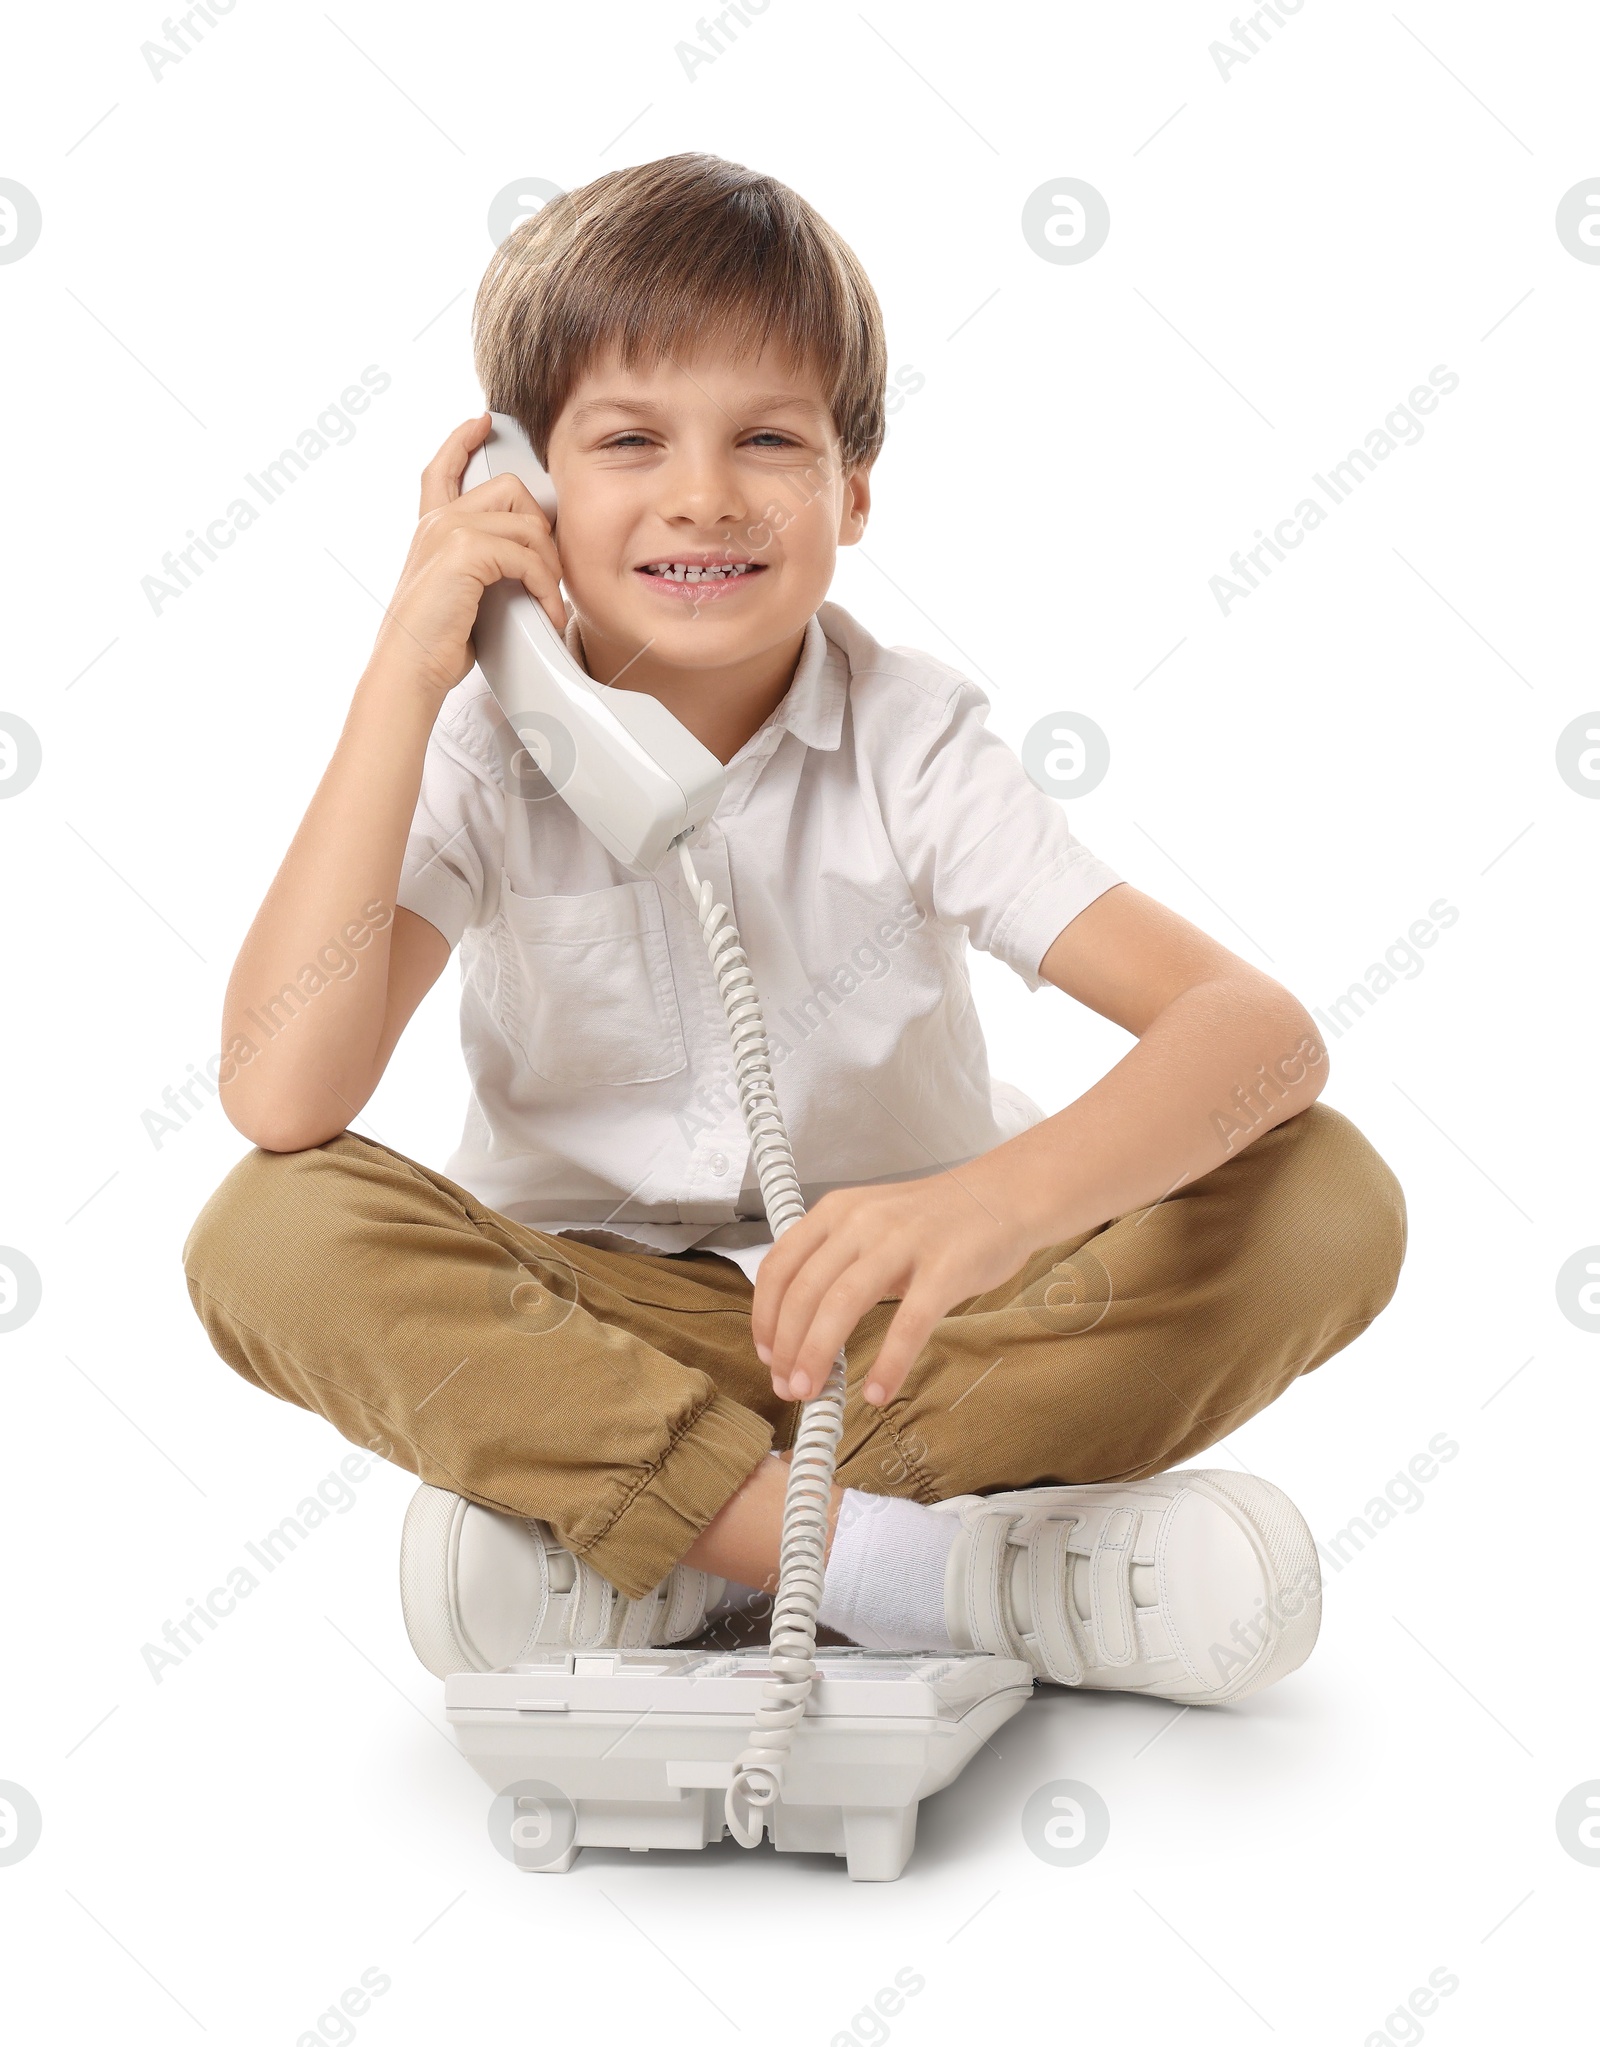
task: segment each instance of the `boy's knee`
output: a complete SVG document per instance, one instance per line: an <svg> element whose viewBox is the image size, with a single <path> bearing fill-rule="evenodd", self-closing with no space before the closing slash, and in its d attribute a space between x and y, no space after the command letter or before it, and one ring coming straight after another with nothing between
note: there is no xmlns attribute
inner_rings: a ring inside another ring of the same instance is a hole
<svg viewBox="0 0 1600 2047"><path fill-rule="evenodd" d="M181 1256L189 1286L223 1297L233 1296L242 1277L285 1256L299 1263L306 1255L315 1260L317 1245L325 1245L340 1182L345 1176L340 1137L305 1151L277 1153L255 1148L239 1160L209 1197L188 1233Z"/></svg>
<svg viewBox="0 0 1600 2047"><path fill-rule="evenodd" d="M1371 1319L1390 1301L1396 1288L1407 1245L1407 1211L1403 1191L1393 1171L1358 1127L1338 1110L1317 1102L1271 1133L1292 1138L1295 1194L1291 1224L1309 1259L1321 1265L1341 1289L1349 1289L1351 1318Z"/></svg>

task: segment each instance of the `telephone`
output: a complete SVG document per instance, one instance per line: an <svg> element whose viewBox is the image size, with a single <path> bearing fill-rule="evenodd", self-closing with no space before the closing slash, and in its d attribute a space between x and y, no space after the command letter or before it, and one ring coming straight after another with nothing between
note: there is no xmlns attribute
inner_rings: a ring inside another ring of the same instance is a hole
<svg viewBox="0 0 1600 2047"><path fill-rule="evenodd" d="M516 582L504 580L485 590L473 637L478 664L512 726L575 813L615 857L642 877L651 876L672 844L712 814L725 786L724 766L649 693L601 685L577 666L543 608ZM519 477L554 526L557 514L554 486L515 419L492 413L491 433L470 459L462 481L463 491L508 472Z"/></svg>
<svg viewBox="0 0 1600 2047"><path fill-rule="evenodd" d="M570 1805L571 1836L518 1860L524 1868L564 1872L582 1844L700 1847L728 1832L751 1848L769 1831L777 1849L845 1854L851 1878L897 1878L912 1848L919 1798L947 1783L1031 1692L1032 1670L1014 1659L980 1655L883 1656L815 1646L831 1487L843 1425L846 1357L841 1347L822 1390L805 1406L793 1448L781 1530L779 1580L767 1648L720 1657L661 1649L644 1656L544 1653L498 1671L448 1676L445 1708L465 1753L502 1798L536 1783ZM599 685L575 664L543 609L520 584L506 579L485 590L473 636L477 664L510 723L578 817L617 859L647 879L675 848L729 1025L739 1097L773 1241L806 1213L793 1153L773 1083L769 1047L751 970L729 910L695 871L688 840L714 810L725 786L723 766L651 695ZM517 474L555 525L555 489L514 418L492 413L492 431L463 474L463 490L506 472ZM650 1714L666 1747L654 1758L614 1754ZM747 1674L767 1678L753 1716L746 1685L723 1681ZM732 1755L741 1725L751 1737Z"/></svg>

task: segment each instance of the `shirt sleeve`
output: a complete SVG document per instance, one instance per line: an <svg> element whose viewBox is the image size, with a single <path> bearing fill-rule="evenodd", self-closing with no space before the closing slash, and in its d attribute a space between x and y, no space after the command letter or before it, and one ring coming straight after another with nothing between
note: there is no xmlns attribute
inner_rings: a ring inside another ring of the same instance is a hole
<svg viewBox="0 0 1600 2047"><path fill-rule="evenodd" d="M1089 904L1123 879L1071 833L1062 804L1035 785L1012 748L986 727L990 700L978 686L963 678L928 722L920 727L890 803L890 826L897 856L917 901L940 919L967 926L971 944L1010 965L1032 992L1044 985L1037 968L1056 937Z"/></svg>
<svg viewBox="0 0 1600 2047"><path fill-rule="evenodd" d="M433 924L455 948L467 928L488 923L498 910L504 834L504 801L496 746L488 725L469 698L459 702L448 697L430 736L418 798L403 859L396 901Z"/></svg>

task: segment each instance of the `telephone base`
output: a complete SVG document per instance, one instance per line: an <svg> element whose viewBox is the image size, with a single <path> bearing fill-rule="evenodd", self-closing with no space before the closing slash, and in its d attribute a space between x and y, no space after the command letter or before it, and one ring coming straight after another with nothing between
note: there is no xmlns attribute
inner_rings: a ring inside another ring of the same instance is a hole
<svg viewBox="0 0 1600 2047"><path fill-rule="evenodd" d="M582 1847L699 1849L723 1839L725 1796L770 1670L768 1649L756 1647L726 1653L681 1649L542 1652L498 1671L454 1673L446 1679L446 1713L463 1753L495 1794L490 1833L506 1858L530 1873L566 1873ZM781 1798L764 1813L775 1850L843 1856L851 1880L884 1881L899 1877L914 1846L919 1801L952 1781L993 1731L1020 1709L1031 1693L1034 1674L1025 1662L981 1654L896 1655L849 1647L818 1649L816 1681L793 1740Z"/></svg>

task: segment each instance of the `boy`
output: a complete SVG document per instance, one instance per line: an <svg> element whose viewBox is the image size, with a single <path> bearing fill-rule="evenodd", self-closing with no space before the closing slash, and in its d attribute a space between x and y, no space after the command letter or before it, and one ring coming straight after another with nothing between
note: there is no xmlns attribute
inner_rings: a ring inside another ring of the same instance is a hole
<svg viewBox="0 0 1600 2047"><path fill-rule="evenodd" d="M821 1620L872 1647L988 1649L1025 1657L1043 1680L1217 1703L1271 1683L1305 1660L1317 1633L1320 1588L1310 1531L1282 1492L1242 1470L1172 1472L1353 1339L1391 1298L1405 1246L1405 1204L1392 1174L1348 1120L1318 1102L1328 1058L1293 996L1098 862L986 724L984 693L926 654L884 647L827 596L837 548L861 539L883 430L885 354L878 303L853 254L789 188L713 157L689 154L606 175L521 224L497 250L474 308L475 359L489 406L519 420L557 487L558 536L514 477L459 489L488 415L458 427L423 473L420 525L333 758L242 949L226 995L223 1102L253 1149L212 1196L184 1246L191 1297L217 1351L248 1380L314 1411L425 1479L410 1518L408 1624L431 1668L495 1667L534 1645L682 1641L775 1580L784 1450L841 1343L851 1367ZM675 854L647 881L627 875L559 798L559 732L541 766L520 749L472 662L470 638L484 587L518 579L597 681L653 694L728 766L727 791L693 845L697 868L734 912L754 972L809 1213L772 1245L736 1097L725 1022ZM963 963L967 939L1124 1026L1138 1041L1092 1089L1052 1118L991 1077ZM351 1131L409 1018L459 942L470 1108L448 1178ZM350 972L301 966L329 944Z"/></svg>

